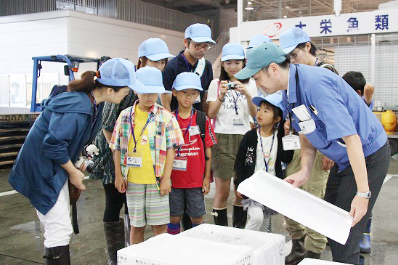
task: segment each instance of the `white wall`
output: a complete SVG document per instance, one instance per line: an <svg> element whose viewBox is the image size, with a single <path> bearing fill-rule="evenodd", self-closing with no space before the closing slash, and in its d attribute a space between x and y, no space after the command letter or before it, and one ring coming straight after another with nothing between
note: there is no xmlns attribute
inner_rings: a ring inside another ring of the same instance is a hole
<svg viewBox="0 0 398 265"><path fill-rule="evenodd" d="M0 105L5 106L8 98L11 103L16 96L20 98L9 105L15 107L28 106L30 99L30 83L32 78L33 66L32 57L61 54L69 54L78 56L95 57L105 56L126 58L136 63L138 58L137 54L139 45L147 38L154 37L162 38L167 43L171 53L177 55L183 48L184 33L110 18L100 17L72 11L54 11L32 14L0 17L0 93L1 97ZM47 87L42 91L43 95L39 97L38 102L48 94L48 87L54 83L67 84L68 79L63 73L63 64L44 62L42 72L45 80L47 73ZM81 64L79 73L95 68L95 64ZM17 85L12 86L12 80L18 80Z"/></svg>

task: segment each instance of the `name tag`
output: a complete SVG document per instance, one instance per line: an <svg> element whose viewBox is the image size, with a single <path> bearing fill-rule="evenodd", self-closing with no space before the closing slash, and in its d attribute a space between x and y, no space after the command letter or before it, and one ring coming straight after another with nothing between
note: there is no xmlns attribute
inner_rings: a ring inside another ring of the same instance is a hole
<svg viewBox="0 0 398 265"><path fill-rule="evenodd" d="M175 157L174 160L173 166L173 170L182 171L186 171L187 167L187 158L185 157Z"/></svg>
<svg viewBox="0 0 398 265"><path fill-rule="evenodd" d="M128 167L132 167L141 168L142 166L143 159L141 154L136 152L137 153L132 153L134 152L130 153L127 159L127 165Z"/></svg>
<svg viewBox="0 0 398 265"><path fill-rule="evenodd" d="M237 116L233 117L231 119L231 124L234 126L244 126L244 122L243 117Z"/></svg>
<svg viewBox="0 0 398 265"><path fill-rule="evenodd" d="M299 121L299 125L301 130L299 133L306 134L308 134L314 131L315 131L316 127L315 123L313 119L311 119L306 121L300 122Z"/></svg>
<svg viewBox="0 0 398 265"><path fill-rule="evenodd" d="M190 126L189 131L189 135L191 135L191 136L200 134L200 131L199 126Z"/></svg>
<svg viewBox="0 0 398 265"><path fill-rule="evenodd" d="M283 148L285 151L290 150L301 149L300 139L299 136L295 135L289 135L282 138Z"/></svg>

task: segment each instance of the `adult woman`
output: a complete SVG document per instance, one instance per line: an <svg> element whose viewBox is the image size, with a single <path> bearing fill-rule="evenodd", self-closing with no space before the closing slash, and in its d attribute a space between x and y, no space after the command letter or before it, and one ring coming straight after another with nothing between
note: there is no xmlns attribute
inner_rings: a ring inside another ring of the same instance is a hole
<svg viewBox="0 0 398 265"><path fill-rule="evenodd" d="M64 93L48 100L44 105L44 109L33 125L17 158L9 177L9 181L13 188L28 198L37 211L38 216L44 227L44 239L46 264L70 264L69 243L72 227L69 215L70 210L68 180L80 190L86 189L83 183L84 174L74 166L84 146L92 141L100 127L102 112L102 103L106 101L118 103L126 96L130 88L141 85L135 78L134 64L124 59L111 59L103 64L97 72L90 71L83 73L81 80L72 81L68 87L69 92ZM118 74L114 74L113 69L118 69Z"/></svg>
<svg viewBox="0 0 398 265"><path fill-rule="evenodd" d="M106 103L104 107L104 113L102 123L102 129L95 139L94 143L99 149L99 155L94 157L94 168L90 178L97 179L102 179L106 198L106 205L103 218L105 237L107 242L108 254L108 264L117 264L117 250L122 248L130 242L129 237L129 229L128 212L126 202L126 197L125 193L119 193L114 184L115 176L113 157L110 149L109 144L116 121L121 111L133 105L136 99L133 91L130 91L126 97L118 104ZM137 69L147 66L155 67L162 71L166 66L168 58L173 57L169 52L168 48L165 42L158 38L150 38L141 44L138 51L139 60L137 65ZM120 211L125 204L125 220L119 220Z"/></svg>
<svg viewBox="0 0 398 265"><path fill-rule="evenodd" d="M230 189L231 178L234 174L234 166L236 154L238 150L240 142L244 134L251 129L249 119L256 114L256 108L252 101L252 97L256 95L257 89L254 81L247 79L240 82L233 76L244 67L245 63L244 49L240 44L234 43L228 43L223 48L221 62L222 60L220 78L212 81L210 85L207 100L209 104L208 116L216 120L214 129L219 143L213 147L212 158L212 168L215 175L216 192L213 205L213 212L215 224L228 226L227 213L227 200L229 195ZM233 226L242 228L245 226L246 218L246 212L244 212L240 202L241 198L235 196L234 205ZM226 84L230 81L230 85Z"/></svg>

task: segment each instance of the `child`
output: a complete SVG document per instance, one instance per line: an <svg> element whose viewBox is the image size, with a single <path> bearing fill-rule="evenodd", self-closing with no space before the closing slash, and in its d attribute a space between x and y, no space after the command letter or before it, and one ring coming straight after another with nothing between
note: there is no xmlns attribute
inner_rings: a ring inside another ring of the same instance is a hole
<svg viewBox="0 0 398 265"><path fill-rule="evenodd" d="M279 178L283 178L283 175L281 162L288 163L292 160L294 151L284 151L282 145L282 138L284 135L282 118L284 109L282 103L282 95L275 93L265 97L261 94L253 99L253 103L258 106L257 111L257 116L258 129L253 129L245 134L242 140L236 157L235 168L237 177L235 181L236 189L240 183L258 171L263 170ZM274 211L249 198L245 198L242 202L244 209L248 211L249 219L246 225L245 229L266 232L271 214L275 213Z"/></svg>
<svg viewBox="0 0 398 265"><path fill-rule="evenodd" d="M116 123L110 144L110 148L114 150L115 172L115 185L119 192L127 194L127 203L131 227L130 240L131 244L136 244L144 241L144 232L146 224L151 225L154 236L166 232L166 224L169 223L170 215L169 205L170 179L174 158L175 149L184 143L180 129L176 120L172 114L156 103L159 93L164 93L161 71L152 67L145 67L137 70L137 79L144 85L134 90L139 98L134 105L122 111Z"/></svg>
<svg viewBox="0 0 398 265"><path fill-rule="evenodd" d="M257 94L257 89L254 79L248 79L239 81L233 76L245 66L245 57L244 50L241 44L235 43L227 43L222 50L221 67L220 78L212 81L209 88L207 99L209 103L208 116L215 120L214 130L217 138L218 144L213 147L212 158L212 169L215 175L215 183L216 191L213 206L214 223L218 225L228 226L227 211L227 200L229 196L230 190L231 179L234 175L234 160L241 141L245 133L251 129L250 122L250 117L254 117L256 112L256 108L251 99ZM239 197L235 196L233 203L233 226L239 228L244 228L246 221L246 213L241 205Z"/></svg>
<svg viewBox="0 0 398 265"><path fill-rule="evenodd" d="M180 223L184 210L186 204L186 214L191 217L193 227L203 223L203 216L205 212L204 196L209 192L210 188L211 147L217 143L209 118L203 113L194 109L193 105L201 90L202 92L200 77L194 73L185 72L178 75L173 85L173 96L178 100L178 107L174 113L181 129L183 132L185 144L177 149L175 157L173 170L171 175L172 185L172 190L170 194L170 223L168 226L168 233L177 235L180 231ZM200 125L201 122L206 126Z"/></svg>

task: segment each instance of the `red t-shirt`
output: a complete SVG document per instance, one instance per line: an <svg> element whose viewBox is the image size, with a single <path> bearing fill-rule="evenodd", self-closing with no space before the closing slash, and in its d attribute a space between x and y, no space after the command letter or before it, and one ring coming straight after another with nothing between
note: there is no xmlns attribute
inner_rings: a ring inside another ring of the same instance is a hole
<svg viewBox="0 0 398 265"><path fill-rule="evenodd" d="M205 158L203 144L201 137L200 137L200 129L196 122L197 114L195 111L191 122L190 127L198 126L196 130L191 129L186 132L191 119L190 117L183 119L178 115L177 119L183 135L185 144L180 148L180 157L187 157L187 166L186 171L173 170L171 174L172 188L193 188L202 187L205 170ZM209 118L206 115L206 122L205 143L206 147L211 147L217 143L216 137ZM190 131L195 131L199 133L194 135L190 135ZM177 158L179 152L176 148L175 158Z"/></svg>

